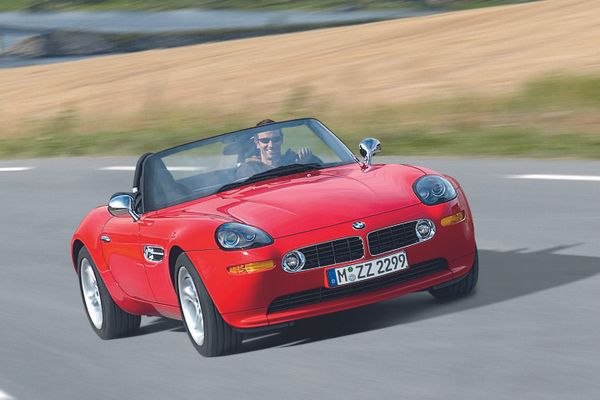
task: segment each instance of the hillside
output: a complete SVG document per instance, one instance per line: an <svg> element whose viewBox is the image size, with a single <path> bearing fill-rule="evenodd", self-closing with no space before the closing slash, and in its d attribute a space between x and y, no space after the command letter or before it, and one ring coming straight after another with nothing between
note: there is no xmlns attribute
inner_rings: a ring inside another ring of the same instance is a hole
<svg viewBox="0 0 600 400"><path fill-rule="evenodd" d="M169 108L189 108L210 113L255 113L258 119L271 115L299 96L310 97L311 101L346 110L362 107L468 94L494 94L510 92L529 79L553 72L600 72L600 2L593 0L547 0L547 1L465 11L426 17L282 35L92 59L78 62L4 70L0 70L0 122L3 127L3 136L19 134L21 125L29 121L53 118L67 112L83 120L111 120L150 110Z"/></svg>

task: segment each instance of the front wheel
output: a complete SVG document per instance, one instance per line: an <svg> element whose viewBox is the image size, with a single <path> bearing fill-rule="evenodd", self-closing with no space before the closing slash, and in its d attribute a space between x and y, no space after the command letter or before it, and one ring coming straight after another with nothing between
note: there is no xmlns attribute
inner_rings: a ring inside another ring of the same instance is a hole
<svg viewBox="0 0 600 400"><path fill-rule="evenodd" d="M209 295L196 270L187 256L183 253L177 258L176 265L175 284L183 322L189 337L197 351L204 356L211 357L230 353L235 351L241 343L242 335L224 321Z"/></svg>
<svg viewBox="0 0 600 400"><path fill-rule="evenodd" d="M476 286L478 279L478 255L476 252L472 268L461 280L453 284L436 289L434 288L429 289L430 294L434 297L440 300L451 300L465 296L471 292Z"/></svg>
<svg viewBox="0 0 600 400"><path fill-rule="evenodd" d="M80 286L80 291L88 319L95 333L101 338L106 340L131 335L139 328L141 321L141 316L129 314L123 310L114 302L107 289L89 253L86 248L82 248L79 253L78 258L78 274Z"/></svg>

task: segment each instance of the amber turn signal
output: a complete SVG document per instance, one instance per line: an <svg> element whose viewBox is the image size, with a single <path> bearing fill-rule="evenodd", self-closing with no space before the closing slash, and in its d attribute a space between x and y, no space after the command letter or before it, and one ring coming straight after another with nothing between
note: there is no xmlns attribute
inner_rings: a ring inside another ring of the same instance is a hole
<svg viewBox="0 0 600 400"><path fill-rule="evenodd" d="M229 273L236 275L240 275L253 273L271 269L275 267L275 264L273 260L267 260L263 261L228 267L227 269Z"/></svg>
<svg viewBox="0 0 600 400"><path fill-rule="evenodd" d="M456 224L461 222L465 220L465 215L464 211L460 212L450 216L445 217L441 219L441 225L444 227Z"/></svg>

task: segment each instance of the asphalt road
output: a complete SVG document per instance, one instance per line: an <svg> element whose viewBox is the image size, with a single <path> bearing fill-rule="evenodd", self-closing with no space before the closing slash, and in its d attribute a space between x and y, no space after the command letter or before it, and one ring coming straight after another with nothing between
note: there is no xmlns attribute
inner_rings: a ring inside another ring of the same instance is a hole
<svg viewBox="0 0 600 400"><path fill-rule="evenodd" d="M480 282L474 295L452 303L439 303L423 292L347 312L306 320L287 332L248 341L242 353L207 360L195 352L179 322L156 318L144 318L139 336L104 342L95 336L85 316L69 254L69 238L85 213L96 204L106 203L111 193L129 189L133 172L97 170L109 166L133 165L134 159L123 158L0 161L0 242L3 248L0 263L0 399L317 399L321 398L360 399L414 398L421 399L597 399L600 392L600 232L600 180L513 179L506 176L525 174L600 175L600 162L433 159L393 159L443 170L459 179L468 194L473 209L480 252ZM8 167L34 167L27 170L9 170Z"/></svg>

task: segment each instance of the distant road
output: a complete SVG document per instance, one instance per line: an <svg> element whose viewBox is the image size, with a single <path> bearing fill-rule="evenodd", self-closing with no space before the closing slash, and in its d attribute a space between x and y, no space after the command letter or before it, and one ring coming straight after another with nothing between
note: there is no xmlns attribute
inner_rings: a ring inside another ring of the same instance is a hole
<svg viewBox="0 0 600 400"><path fill-rule="evenodd" d="M245 342L243 353L208 360L196 354L179 321L143 317L139 336L105 342L95 337L85 315L69 253L69 239L84 214L95 205L105 204L112 193L130 189L135 158L78 158L0 161L0 237L3 249L0 261L0 400L139 399L257 399L416 399L507 400L512 399L597 400L600 392L600 342L597 337L600 330L600 232L600 182L586 179L600 172L600 162L376 157L376 161L405 162L431 167L455 176L468 194L475 220L476 236L480 252L480 282L474 295L451 303L439 303L426 293L418 293L351 311L306 320L286 332Z"/></svg>

